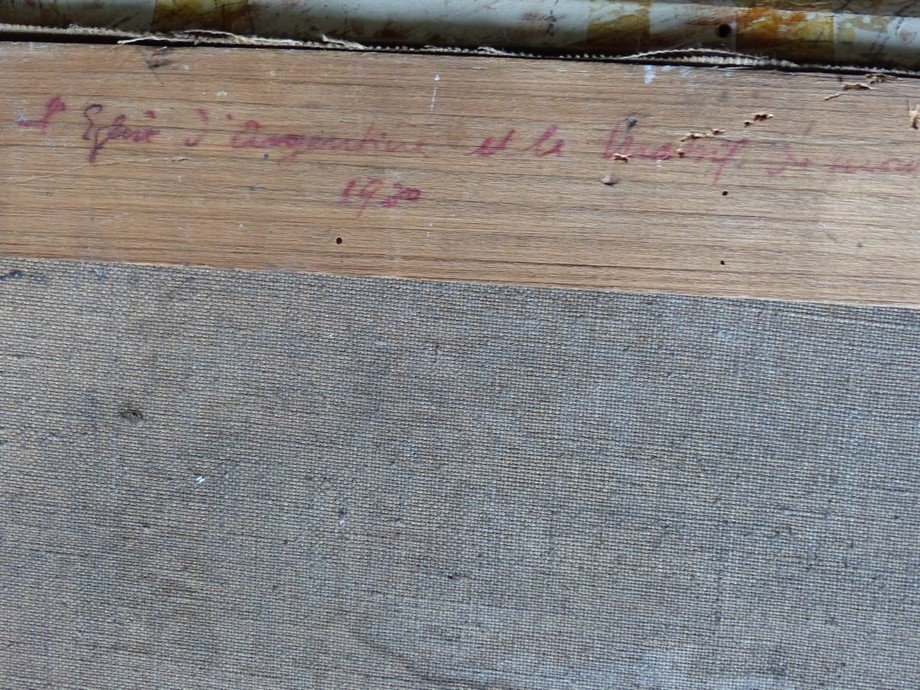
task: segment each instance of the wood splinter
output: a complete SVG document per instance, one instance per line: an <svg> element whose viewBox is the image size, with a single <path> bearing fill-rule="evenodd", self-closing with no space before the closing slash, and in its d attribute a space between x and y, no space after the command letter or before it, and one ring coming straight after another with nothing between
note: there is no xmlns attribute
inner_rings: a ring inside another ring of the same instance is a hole
<svg viewBox="0 0 920 690"><path fill-rule="evenodd" d="M775 118L773 114L768 112L759 112L753 114L752 119L746 120L743 123L746 128L756 122L764 121Z"/></svg>
<svg viewBox="0 0 920 690"><path fill-rule="evenodd" d="M631 158L631 156L627 154L615 153L610 157L614 160L624 161L624 163L628 163Z"/></svg>
<svg viewBox="0 0 920 690"><path fill-rule="evenodd" d="M145 60L147 66L151 69L155 69L170 63L170 61L166 57L169 51L169 46L164 46L155 49L149 53Z"/></svg>
<svg viewBox="0 0 920 690"><path fill-rule="evenodd" d="M824 98L825 102L843 96L847 91L856 90L873 90L872 84L876 84L885 83L893 78L888 75L877 73L866 75L863 82L846 82L842 83L841 90Z"/></svg>
<svg viewBox="0 0 920 690"><path fill-rule="evenodd" d="M920 129L920 103L915 104L914 108L908 110L908 114L911 128L916 129L914 130Z"/></svg>
<svg viewBox="0 0 920 690"><path fill-rule="evenodd" d="M704 133L700 132L689 132L678 140L682 143L689 140L695 140L705 138L709 138L722 135L726 130L719 128L711 128L708 132Z"/></svg>

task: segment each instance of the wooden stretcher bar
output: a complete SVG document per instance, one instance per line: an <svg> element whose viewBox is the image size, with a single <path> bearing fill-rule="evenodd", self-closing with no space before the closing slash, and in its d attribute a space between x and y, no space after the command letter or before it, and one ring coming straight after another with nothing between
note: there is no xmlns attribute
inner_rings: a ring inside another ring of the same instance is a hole
<svg viewBox="0 0 920 690"><path fill-rule="evenodd" d="M920 305L920 137L916 110L920 92L916 80L706 68L664 67L589 62L389 53L0 43L0 255L517 283L776 299Z"/></svg>

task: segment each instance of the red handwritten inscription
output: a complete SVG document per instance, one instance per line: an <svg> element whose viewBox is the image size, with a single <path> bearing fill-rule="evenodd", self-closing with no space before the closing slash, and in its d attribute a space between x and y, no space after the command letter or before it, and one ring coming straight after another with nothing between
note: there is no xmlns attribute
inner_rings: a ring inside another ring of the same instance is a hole
<svg viewBox="0 0 920 690"><path fill-rule="evenodd" d="M840 156L825 167L829 172L849 174L862 173L912 173L920 169L920 163L900 158L891 157L878 162L872 161L866 158L856 159L851 157Z"/></svg>
<svg viewBox="0 0 920 690"><path fill-rule="evenodd" d="M223 134L218 122L231 121L235 129L215 144L236 149L259 149L280 151L279 161L294 161L311 152L327 151L366 155L449 156L453 150L448 146L433 148L425 140L407 141L407 137L393 137L372 125L359 134L336 135L297 133L270 133L258 120L248 119L225 110L218 112L195 108L185 115L194 123L188 126L156 128L128 122L128 114L111 114L106 105L94 102L82 111L87 123L81 139L90 142L88 159L95 164L100 153L112 144L149 144L155 140L163 146L195 148L205 140ZM712 169L713 183L717 182L753 142L747 138L733 139L716 135L681 140L640 142L636 130L625 125L607 130L600 154L604 160L624 160L673 161L673 165L702 164ZM862 174L914 176L920 169L920 159L899 157L871 158L861 149L851 147L846 154L825 153L808 156L796 155L790 143L779 149L767 141L756 144L762 154L757 169L771 177L798 171L824 175L853 175ZM542 129L523 133L513 128L505 129L485 138L475 147L466 149L466 154L488 159L500 154L508 156L557 157L565 155L567 142L561 134L564 126L553 122ZM369 202L387 209L416 201L422 196L420 190L393 182L392 188L375 178L358 186L357 182L342 195L346 201L351 197L362 202L361 212ZM19 126L47 134L57 115L68 111L68 106L61 95L53 95L44 102L41 118L26 119L21 115L15 120ZM139 109L137 118L146 125L158 124L173 114Z"/></svg>
<svg viewBox="0 0 920 690"><path fill-rule="evenodd" d="M634 135L630 134L620 137L620 126L611 129L601 156L606 159L612 159L616 155L625 156L631 158L644 159L660 161L667 160L678 156L676 143L663 143L657 146L649 145L641 146L637 144Z"/></svg>
<svg viewBox="0 0 920 690"><path fill-rule="evenodd" d="M355 197L362 200L357 212L359 218L367 207L373 200L384 208L394 208L402 202L415 202L421 198L421 189L408 187L399 182L392 183L391 187L392 193L381 199L377 196L385 186L385 182L380 178L372 178L359 187L356 179L349 180L340 194L340 202L346 204L351 203Z"/></svg>
<svg viewBox="0 0 920 690"><path fill-rule="evenodd" d="M183 142L186 147L192 148L198 146L204 139L207 133L207 129L202 128L196 137L186 137ZM209 123L209 113L206 109L196 108L195 113L205 126ZM232 116L228 115L228 118L232 119Z"/></svg>
<svg viewBox="0 0 920 690"><path fill-rule="evenodd" d="M738 157L742 150L750 144L750 139L744 138L735 140L729 139L710 140L706 142L698 139L686 142L678 152L678 145L672 142L642 145L637 144L634 136L630 134L620 137L620 127L616 126L610 132L601 157L608 159L622 157L662 161L677 158L711 165L714 169L712 182L717 184L729 163Z"/></svg>
<svg viewBox="0 0 920 690"><path fill-rule="evenodd" d="M742 150L751 142L748 138L734 140L721 140L717 142L707 143L696 141L687 147L684 158L700 163L706 163L714 167L713 178L713 184L718 183L728 164L739 156Z"/></svg>
<svg viewBox="0 0 920 690"><path fill-rule="evenodd" d="M785 159L774 166L767 168L767 175L772 176L780 176L793 169L799 169L804 170L815 169L835 174L850 174L867 173L871 174L898 173L913 173L920 169L920 162L896 157L890 157L880 161L874 160L864 157L858 158L851 156L837 156L828 163L816 163L809 157L798 157L793 153L791 145L787 143L783 146Z"/></svg>
<svg viewBox="0 0 920 690"><path fill-rule="evenodd" d="M263 127L258 121L250 119L245 121L242 129L229 137L229 147L237 149L253 148L258 149L277 149L287 152L281 160L293 160L309 151L343 151L353 153L365 152L374 154L379 153L398 153L428 157L424 140L410 143L390 139L386 132L378 131L372 126L368 127L362 137L358 138L301 134L297 133L275 134L261 134Z"/></svg>
<svg viewBox="0 0 920 690"><path fill-rule="evenodd" d="M469 152L472 155L477 155L481 157L487 158L507 149L508 145L515 135L516 130L512 128L507 131L502 137L486 137L479 145Z"/></svg>
<svg viewBox="0 0 920 690"><path fill-rule="evenodd" d="M398 182L394 183L394 193L383 201L381 204L384 208L391 208L397 206L402 201L407 201L414 202L421 198L421 190L417 188L407 187Z"/></svg>
<svg viewBox="0 0 920 690"><path fill-rule="evenodd" d="M563 149L566 143L564 138L557 138L553 141L559 130L559 125L551 124L527 146L519 150L522 153L531 153L539 158L551 155L563 155ZM503 136L488 136L477 146L468 152L471 155L487 158L507 150L511 141L515 138L518 131L512 128L506 131Z"/></svg>
<svg viewBox="0 0 920 690"><path fill-rule="evenodd" d="M357 180L353 179L349 180L341 193L340 201L347 204L351 202L353 195L358 197L362 200L356 216L360 217L369 203L377 194L383 186L384 182L381 178L372 178L366 182L362 187L355 192L357 185Z"/></svg>
<svg viewBox="0 0 920 690"><path fill-rule="evenodd" d="M775 165L768 167L766 171L769 176L774 176L781 175L790 169L809 169L812 165L812 161L810 157L799 157L793 154L791 145L787 144L784 147L785 159Z"/></svg>
<svg viewBox="0 0 920 690"><path fill-rule="evenodd" d="M90 163L95 163L99 152L112 142L123 141L136 144L143 143L150 143L154 137L160 134L160 130L156 128L142 127L133 127L125 124L128 117L124 114L119 114L108 124L99 124L96 119L104 111L104 106L100 104L91 104L85 108L83 113L88 124L82 136L83 139L91 142L91 148L88 156Z"/></svg>
<svg viewBox="0 0 920 690"><path fill-rule="evenodd" d="M56 114L66 112L67 107L64 101L58 96L53 96L46 102L44 112L41 118L30 120L19 120L19 126L23 127L39 129L42 133L46 133L52 119Z"/></svg>
<svg viewBox="0 0 920 690"><path fill-rule="evenodd" d="M551 139L555 137L559 129L558 125L552 124L544 130L542 134L532 143L524 149L524 152L533 152L537 157L542 157L554 154L558 156L563 155L563 148L565 144L565 140L561 138L556 139L554 143L549 143Z"/></svg>

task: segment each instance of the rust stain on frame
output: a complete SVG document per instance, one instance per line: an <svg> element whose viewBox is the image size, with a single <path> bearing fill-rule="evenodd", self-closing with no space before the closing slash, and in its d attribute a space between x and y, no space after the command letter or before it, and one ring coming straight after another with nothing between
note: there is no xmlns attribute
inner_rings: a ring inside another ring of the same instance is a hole
<svg viewBox="0 0 920 690"><path fill-rule="evenodd" d="M733 35L737 14L737 8L730 6L688 3L670 4L658 2L650 6L650 49L710 48L733 48Z"/></svg>
<svg viewBox="0 0 920 690"><path fill-rule="evenodd" d="M611 45L620 46L627 50L646 50L649 44L650 30L650 14L651 0L644 0L640 2L605 2L603 8L592 2L591 12L583 48L587 50L608 51Z"/></svg>
<svg viewBox="0 0 920 690"><path fill-rule="evenodd" d="M756 56L821 64L831 63L920 69L920 3L915 0L771 0L709 0L704 2L643 0L377 0L122 0L117 4L85 0L0 0L0 23L66 28L71 25L116 29L137 33L209 29L265 38L318 40L322 37L347 40L370 45L477 47L622 55L657 49L725 49Z"/></svg>
<svg viewBox="0 0 920 690"><path fill-rule="evenodd" d="M756 54L782 54L783 58L805 62L831 62L834 57L834 15L830 13L780 10L770 7L754 7L740 11L735 34L735 49L740 52Z"/></svg>

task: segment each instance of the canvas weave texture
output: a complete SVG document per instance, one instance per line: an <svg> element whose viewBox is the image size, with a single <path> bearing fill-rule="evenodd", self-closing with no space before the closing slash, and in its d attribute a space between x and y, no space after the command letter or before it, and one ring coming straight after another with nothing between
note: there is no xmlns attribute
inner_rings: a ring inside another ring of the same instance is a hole
<svg viewBox="0 0 920 690"><path fill-rule="evenodd" d="M285 688L781 690L830 689L912 690L920 685L920 312L909 310L255 272L0 260L0 688Z"/></svg>

